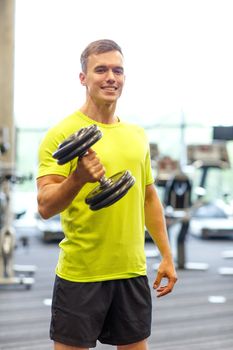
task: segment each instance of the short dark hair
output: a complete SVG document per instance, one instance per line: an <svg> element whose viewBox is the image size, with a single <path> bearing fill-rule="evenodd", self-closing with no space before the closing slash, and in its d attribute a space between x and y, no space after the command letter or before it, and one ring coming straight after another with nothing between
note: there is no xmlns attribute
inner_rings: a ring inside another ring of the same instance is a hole
<svg viewBox="0 0 233 350"><path fill-rule="evenodd" d="M87 69L87 65L88 57L92 54L99 54L111 51L118 51L123 55L121 48L117 43L112 40L106 39L102 39L90 43L84 50L82 53L80 58L82 71L85 73L86 73Z"/></svg>

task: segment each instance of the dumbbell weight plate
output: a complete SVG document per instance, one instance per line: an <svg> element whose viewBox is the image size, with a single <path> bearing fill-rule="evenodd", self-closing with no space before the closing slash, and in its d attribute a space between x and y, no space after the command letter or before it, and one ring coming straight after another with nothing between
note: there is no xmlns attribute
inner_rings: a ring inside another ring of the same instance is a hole
<svg viewBox="0 0 233 350"><path fill-rule="evenodd" d="M104 199L108 196L117 191L120 186L123 185L130 179L131 175L129 171L121 171L123 172L119 172L108 178L110 184L102 185L102 183L101 183L92 190L87 196L85 200L87 205L93 205L100 201Z"/></svg>
<svg viewBox="0 0 233 350"><path fill-rule="evenodd" d="M135 181L134 177L132 177L123 185L115 192L114 192L110 195L104 199L98 202L94 205L90 205L90 209L94 211L107 207L113 204L123 197L133 185L134 185Z"/></svg>
<svg viewBox="0 0 233 350"><path fill-rule="evenodd" d="M99 206L104 207L109 205L113 203L122 197L129 189L135 182L134 178L128 170L121 172L114 175L109 178L110 183L105 186L101 184L92 190L88 195L85 200L92 210L98 210L93 208L97 206L100 210Z"/></svg>
<svg viewBox="0 0 233 350"><path fill-rule="evenodd" d="M93 125L86 128L82 128L68 137L59 145L57 150L53 153L53 157L57 159L58 159L69 152L72 151L81 144L86 141L89 137L93 135L93 131L97 128Z"/></svg>
<svg viewBox="0 0 233 350"><path fill-rule="evenodd" d="M102 136L101 132L96 125L92 125L92 126L85 128L80 129L77 133L75 133L59 145L58 149L53 154L53 158L57 159L57 164L62 165L77 157L83 156L91 146L97 142Z"/></svg>

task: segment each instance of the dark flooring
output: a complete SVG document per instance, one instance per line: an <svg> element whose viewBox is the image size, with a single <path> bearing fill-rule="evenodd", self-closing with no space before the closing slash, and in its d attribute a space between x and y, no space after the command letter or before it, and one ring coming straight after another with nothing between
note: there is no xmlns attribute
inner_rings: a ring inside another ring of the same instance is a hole
<svg viewBox="0 0 233 350"><path fill-rule="evenodd" d="M206 271L188 270L178 270L179 280L172 294L158 300L152 290L153 300L153 319L152 334L148 341L150 350L158 349L167 350L233 350L233 275L219 275L219 267L233 267L233 259L227 259L222 256L223 251L233 250L233 239L213 239L203 240L189 235L186 244L186 257L188 262L195 261L208 263L210 268ZM31 289L27 290L22 286L0 288L0 350L50 350L54 348L48 336L50 316L50 302L54 277L54 270L58 253L58 247L56 243L43 243L36 233L27 232L30 236L30 244L28 250L18 246L15 253L15 263L26 264L34 264L38 267L35 276L35 283ZM151 286L156 273L154 266L158 261L158 257L148 258L148 274ZM109 350L114 347L98 344L96 350ZM152 249L152 244L146 242L146 249ZM211 302L212 298L215 303Z"/></svg>

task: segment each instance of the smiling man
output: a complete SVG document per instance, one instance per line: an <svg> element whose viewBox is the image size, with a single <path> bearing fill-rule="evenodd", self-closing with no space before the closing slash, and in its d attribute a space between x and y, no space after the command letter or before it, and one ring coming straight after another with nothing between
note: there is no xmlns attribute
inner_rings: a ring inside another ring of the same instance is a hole
<svg viewBox="0 0 233 350"><path fill-rule="evenodd" d="M79 76L81 84L86 88L86 100L80 109L63 120L49 131L42 142L39 150L38 191L38 211L44 219L60 213L65 237L60 244L60 253L56 269L56 276L54 285L50 334L55 350L88 349L96 346L96 341L117 346L117 350L147 350L147 339L151 332L151 293L148 283L144 247L146 226L161 253L162 258L153 286L159 298L171 292L177 279L167 235L162 207L154 187L150 162L149 145L144 131L141 127L124 122L115 113L117 101L121 95L125 80L123 54L118 44L111 40L98 40L88 45L81 55L81 63L82 71ZM85 203L85 198L104 174L110 176L125 169L129 169L136 181L126 196L110 206L93 212ZM96 124L104 135L80 160L74 159L60 167L52 156L58 145L69 136L82 128ZM162 277L167 278L167 284L161 286Z"/></svg>

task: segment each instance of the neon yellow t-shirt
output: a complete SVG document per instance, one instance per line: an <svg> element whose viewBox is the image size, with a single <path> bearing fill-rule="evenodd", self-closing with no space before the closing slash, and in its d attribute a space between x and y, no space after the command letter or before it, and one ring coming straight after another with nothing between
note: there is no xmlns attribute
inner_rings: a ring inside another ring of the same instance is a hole
<svg viewBox="0 0 233 350"><path fill-rule="evenodd" d="M149 149L149 145L143 128L123 122L112 124L104 124L95 122L103 133L103 137L92 147L96 152L106 170L106 176L108 177L120 171L129 170L137 181L124 197L109 207L96 211L91 211L85 203L85 197L98 183L87 183L81 190L67 209L60 214L65 237L60 243L60 252L56 272L59 277L72 281L83 282L89 282L128 278L146 274L146 261L144 249L145 236L144 229L144 203L146 186L154 182L151 170ZM64 165L58 165L52 157L52 153L56 150L59 144L72 134L81 128L95 123L89 118L79 111L77 111L63 120L56 126L49 130L42 142L39 151L39 164L38 177L53 174L61 175L66 177L76 168L77 158Z"/></svg>

